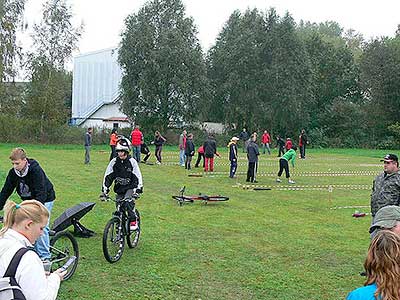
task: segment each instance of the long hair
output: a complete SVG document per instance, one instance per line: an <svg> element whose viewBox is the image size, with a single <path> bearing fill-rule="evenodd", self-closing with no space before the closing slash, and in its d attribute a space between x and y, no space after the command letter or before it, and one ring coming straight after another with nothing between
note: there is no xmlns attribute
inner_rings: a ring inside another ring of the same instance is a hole
<svg viewBox="0 0 400 300"><path fill-rule="evenodd" d="M47 209L43 204L36 200L24 200L21 204L17 204L12 201L7 201L4 207L4 225L0 232L0 237L4 235L5 232L15 224L18 224L27 219L31 220L35 223L39 223L49 218L49 213Z"/></svg>
<svg viewBox="0 0 400 300"><path fill-rule="evenodd" d="M367 275L367 280L364 285L376 283L377 289L375 296L376 299L387 300L396 300L400 299L400 237L389 230L382 230L375 236L370 245L364 265Z"/></svg>

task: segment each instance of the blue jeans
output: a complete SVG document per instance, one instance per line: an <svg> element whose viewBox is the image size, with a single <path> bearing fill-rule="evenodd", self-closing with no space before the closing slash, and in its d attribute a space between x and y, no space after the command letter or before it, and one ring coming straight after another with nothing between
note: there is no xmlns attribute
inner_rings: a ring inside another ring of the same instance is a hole
<svg viewBox="0 0 400 300"><path fill-rule="evenodd" d="M186 158L185 154L185 150L183 149L184 150L180 150L179 155L179 160L180 158L179 162L181 166L184 166L185 164L185 158Z"/></svg>
<svg viewBox="0 0 400 300"><path fill-rule="evenodd" d="M48 202L44 203L45 207L48 209L49 213L49 219L47 224L43 231L43 233L36 241L34 245L35 250L41 260L50 260L51 255L50 252L50 248L49 227L50 215L54 202L53 200L52 202Z"/></svg>
<svg viewBox="0 0 400 300"><path fill-rule="evenodd" d="M265 151L267 148L268 154L271 154L270 151L269 143L265 143L265 145L263 142L262 146L263 144L263 154L264 154L267 152Z"/></svg>
<svg viewBox="0 0 400 300"><path fill-rule="evenodd" d="M138 163L140 163L141 147L141 145L137 145L139 146L132 146L132 148L133 156Z"/></svg>

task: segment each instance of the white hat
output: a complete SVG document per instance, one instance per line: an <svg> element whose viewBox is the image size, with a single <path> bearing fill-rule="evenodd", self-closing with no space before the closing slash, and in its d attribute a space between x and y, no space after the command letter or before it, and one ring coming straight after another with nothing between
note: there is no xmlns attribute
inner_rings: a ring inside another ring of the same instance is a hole
<svg viewBox="0 0 400 300"><path fill-rule="evenodd" d="M239 138L234 136L234 137L231 138L231 141L238 141L239 139Z"/></svg>

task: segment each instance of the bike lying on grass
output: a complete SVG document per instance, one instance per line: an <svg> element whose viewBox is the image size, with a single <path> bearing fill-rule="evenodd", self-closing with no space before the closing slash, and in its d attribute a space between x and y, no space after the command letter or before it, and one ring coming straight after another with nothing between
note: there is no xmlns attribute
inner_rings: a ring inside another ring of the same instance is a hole
<svg viewBox="0 0 400 300"><path fill-rule="evenodd" d="M172 196L173 199L177 200L180 206L181 206L185 203L189 203L188 202L192 203L197 200L202 201L205 205L209 202L218 202L225 201L229 200L229 197L218 195L209 196L207 195L202 194L190 196L184 195L184 193L186 188L184 185L180 190L180 195L178 196Z"/></svg>
<svg viewBox="0 0 400 300"><path fill-rule="evenodd" d="M127 198L119 200L108 198L106 199L116 202L116 209L112 217L108 222L105 227L103 235L103 252L104 256L109 263L114 263L121 259L124 250L125 242L125 236L129 248L133 248L138 245L140 234L140 227L141 223L139 211L135 208L135 200L139 198L139 194L134 194L131 198ZM134 206L134 212L136 219L136 224L137 228L135 230L131 230L130 225L130 220L128 214L128 209L124 202L133 202Z"/></svg>
<svg viewBox="0 0 400 300"><path fill-rule="evenodd" d="M77 267L79 259L79 249L77 241L73 235L67 230L59 231L49 230L50 242L50 250L51 256L50 260L51 268L51 273L58 269L62 267L69 261L71 257L75 256L76 257L72 264L68 265L67 271L64 277L64 280L67 280L72 277ZM0 216L0 223L3 223L3 217Z"/></svg>

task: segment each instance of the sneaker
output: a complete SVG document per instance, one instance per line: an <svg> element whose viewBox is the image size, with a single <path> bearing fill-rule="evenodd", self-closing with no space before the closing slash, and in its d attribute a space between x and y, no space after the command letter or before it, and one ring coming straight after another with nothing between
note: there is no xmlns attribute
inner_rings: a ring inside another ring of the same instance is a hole
<svg viewBox="0 0 400 300"><path fill-rule="evenodd" d="M295 184L295 181L289 179L288 182L290 184Z"/></svg>
<svg viewBox="0 0 400 300"><path fill-rule="evenodd" d="M282 181L280 180L282 179L278 178L277 177L276 182L280 183Z"/></svg>
<svg viewBox="0 0 400 300"><path fill-rule="evenodd" d="M156 164L158 165L162 164L158 161L156 161Z"/></svg>
<svg viewBox="0 0 400 300"><path fill-rule="evenodd" d="M131 221L130 224L130 230L133 231L137 230L138 228L137 222L135 221Z"/></svg>

